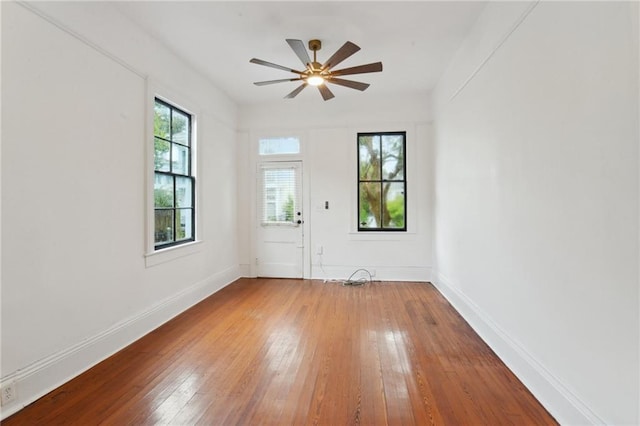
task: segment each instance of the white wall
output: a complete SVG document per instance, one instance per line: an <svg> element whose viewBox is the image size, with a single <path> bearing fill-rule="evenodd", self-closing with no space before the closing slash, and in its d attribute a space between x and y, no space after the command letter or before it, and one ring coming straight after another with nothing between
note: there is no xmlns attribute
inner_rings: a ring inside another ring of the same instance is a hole
<svg viewBox="0 0 640 426"><path fill-rule="evenodd" d="M319 278L341 278L358 267L377 268L378 279L431 279L432 240L435 235L435 283L562 423L638 423L638 126L637 5L594 3L496 3L489 6L440 83L435 95L435 139L427 95L374 98L297 99L238 110L224 94L104 3L41 3L26 7L2 1L2 353L0 383L17 382L18 402L3 408L2 418L53 388L237 277L251 274L253 256L255 141L259 134L290 131L303 134L306 176L308 276ZM150 86L197 109L200 134L199 183L202 242L175 259L149 267L145 261L145 120ZM355 221L355 138L357 131L408 130L409 233L391 236L361 236L350 227ZM323 245L323 274L313 247ZM432 192L435 142L435 200ZM317 208L330 200L330 211Z"/></svg>
<svg viewBox="0 0 640 426"><path fill-rule="evenodd" d="M2 408L3 418L126 345L239 276L235 229L236 225L235 105L200 75L181 65L178 59L115 12L108 3L40 3L35 7L2 1L2 345L0 382L15 383L19 400ZM171 251L171 255L145 257L146 198L150 197L146 187L147 107L156 87L165 96L197 112L198 136L200 243Z"/></svg>
<svg viewBox="0 0 640 426"><path fill-rule="evenodd" d="M638 424L639 373L638 208L638 4L618 2L490 3L439 84L435 94L435 283L474 327L562 424Z"/></svg>
<svg viewBox="0 0 640 426"><path fill-rule="evenodd" d="M400 96L393 98L378 98L366 92L350 99L341 97L336 89L336 98L325 103L316 92L295 100L279 100L271 104L241 108L240 114L241 142L239 160L239 171L250 174L240 192L245 194L239 207L248 230L241 234L240 262L250 275L255 274L251 259L255 258L255 247L252 242L255 234L255 182L256 140L266 134L291 133L301 135L303 144L304 202L306 207L304 231L307 236L305 250L306 278L346 278L358 268L375 269L376 279L425 281L431 279L431 172L431 136L429 103L426 96ZM408 231L404 233L357 233L357 212L357 132L407 131L407 167ZM317 245L324 247L322 256L315 255ZM324 201L329 201L329 210L324 209Z"/></svg>

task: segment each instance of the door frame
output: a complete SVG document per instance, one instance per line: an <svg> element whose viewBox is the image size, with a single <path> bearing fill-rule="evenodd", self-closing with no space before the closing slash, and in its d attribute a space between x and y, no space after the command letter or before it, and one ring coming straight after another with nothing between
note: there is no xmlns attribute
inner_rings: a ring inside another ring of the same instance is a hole
<svg viewBox="0 0 640 426"><path fill-rule="evenodd" d="M259 190L258 183L258 167L260 163L301 161L302 179L302 209L304 220L302 225L303 239L303 248L302 261L303 279L310 279L311 275L310 222L312 214L311 210L309 186L310 182L306 154L305 135L299 131L284 131L249 133L249 153L250 163L247 172L251 174L250 185L250 201L251 205L250 218L250 259L249 272L251 277L257 277L257 244L259 220L257 212L259 207L257 203ZM300 142L300 154L259 156L259 139L264 138L276 138L278 137L297 137Z"/></svg>

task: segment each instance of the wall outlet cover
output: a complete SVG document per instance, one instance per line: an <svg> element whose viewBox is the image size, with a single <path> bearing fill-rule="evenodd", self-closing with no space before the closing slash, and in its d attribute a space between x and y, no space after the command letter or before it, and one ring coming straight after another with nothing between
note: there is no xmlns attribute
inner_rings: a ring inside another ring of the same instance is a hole
<svg viewBox="0 0 640 426"><path fill-rule="evenodd" d="M16 398L16 387L15 383L8 383L0 388L1 398L1 405L4 406L9 404L13 402Z"/></svg>

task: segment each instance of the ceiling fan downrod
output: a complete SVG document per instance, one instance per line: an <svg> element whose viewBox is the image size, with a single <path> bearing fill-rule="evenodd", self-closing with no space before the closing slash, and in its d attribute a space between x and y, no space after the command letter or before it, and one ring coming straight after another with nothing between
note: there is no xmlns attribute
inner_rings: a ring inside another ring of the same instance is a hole
<svg viewBox="0 0 640 426"><path fill-rule="evenodd" d="M308 42L309 49L313 51L313 62L310 64L312 71L320 71L322 67L322 65L321 64L317 62L317 51L321 49L322 45L320 40L316 39L313 39Z"/></svg>

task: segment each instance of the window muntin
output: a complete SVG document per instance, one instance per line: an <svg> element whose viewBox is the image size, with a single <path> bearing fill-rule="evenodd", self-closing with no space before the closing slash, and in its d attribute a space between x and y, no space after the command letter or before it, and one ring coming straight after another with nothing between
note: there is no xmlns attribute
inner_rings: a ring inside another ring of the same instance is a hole
<svg viewBox="0 0 640 426"><path fill-rule="evenodd" d="M358 231L406 231L406 132L382 132L380 133L358 133Z"/></svg>
<svg viewBox="0 0 640 426"><path fill-rule="evenodd" d="M154 246L156 250L195 240L195 179L192 175L192 116L186 112L168 103L156 98L154 106Z"/></svg>

